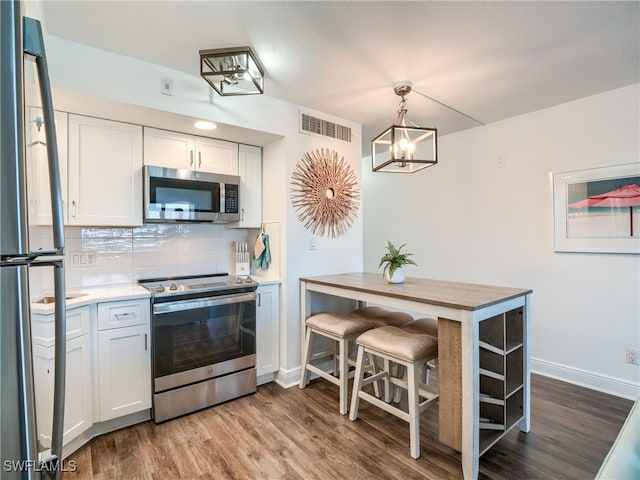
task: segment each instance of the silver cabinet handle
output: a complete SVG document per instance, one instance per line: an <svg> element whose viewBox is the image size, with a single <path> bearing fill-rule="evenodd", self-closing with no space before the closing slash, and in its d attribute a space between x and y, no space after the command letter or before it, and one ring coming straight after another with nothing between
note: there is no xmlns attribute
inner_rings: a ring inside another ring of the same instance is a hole
<svg viewBox="0 0 640 480"><path fill-rule="evenodd" d="M76 202L74 199L72 202L72 217L75 218L76 216Z"/></svg>
<svg viewBox="0 0 640 480"><path fill-rule="evenodd" d="M201 156L201 151L199 151L198 154L198 167L200 168L202 164Z"/></svg>
<svg viewBox="0 0 640 480"><path fill-rule="evenodd" d="M147 337L147 333L145 333L144 336L144 350L146 351L148 348Z"/></svg>
<svg viewBox="0 0 640 480"><path fill-rule="evenodd" d="M241 221L244 221L244 210L245 212L244 208L241 208Z"/></svg>
<svg viewBox="0 0 640 480"><path fill-rule="evenodd" d="M119 320L122 319L126 319L129 317L134 317L135 319L136 314L133 312L128 312L124 313L117 313L113 315Z"/></svg>
<svg viewBox="0 0 640 480"><path fill-rule="evenodd" d="M190 150L190 167L193 167L194 162L193 153L194 153L193 150Z"/></svg>
<svg viewBox="0 0 640 480"><path fill-rule="evenodd" d="M257 296L257 307L260 307L261 305L261 293L258 293Z"/></svg>

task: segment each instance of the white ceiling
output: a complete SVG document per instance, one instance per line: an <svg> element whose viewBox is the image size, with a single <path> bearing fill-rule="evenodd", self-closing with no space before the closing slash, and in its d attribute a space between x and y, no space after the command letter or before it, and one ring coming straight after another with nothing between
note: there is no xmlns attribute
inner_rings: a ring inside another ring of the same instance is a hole
<svg viewBox="0 0 640 480"><path fill-rule="evenodd" d="M199 49L250 45L266 68L265 94L363 124L363 154L369 153L369 140L394 122L399 99L391 89L395 81L412 80L414 88L485 123L492 122L627 85L640 82L640 2L591 1L547 2L320 1L260 2L232 1L103 1L67 2L48 0L43 3L47 33L197 75L199 74ZM421 126L438 127L440 136L479 125L414 92L407 97L408 119Z"/></svg>

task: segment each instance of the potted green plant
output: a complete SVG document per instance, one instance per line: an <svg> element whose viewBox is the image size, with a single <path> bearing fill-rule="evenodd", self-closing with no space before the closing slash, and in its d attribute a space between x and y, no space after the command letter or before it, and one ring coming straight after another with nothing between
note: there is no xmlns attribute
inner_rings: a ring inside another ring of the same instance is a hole
<svg viewBox="0 0 640 480"><path fill-rule="evenodd" d="M414 254L408 253L401 253L402 248L406 246L406 243L397 248L389 241L387 241L387 247L388 252L382 257L379 264L379 268L384 265L383 273L383 277L387 279L389 283L403 283L405 278L404 265L417 265L414 260L408 258Z"/></svg>

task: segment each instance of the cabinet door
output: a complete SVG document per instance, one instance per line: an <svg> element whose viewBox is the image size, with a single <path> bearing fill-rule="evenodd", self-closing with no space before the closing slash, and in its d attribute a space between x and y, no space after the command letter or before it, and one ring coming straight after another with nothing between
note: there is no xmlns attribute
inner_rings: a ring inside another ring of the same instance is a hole
<svg viewBox="0 0 640 480"><path fill-rule="evenodd" d="M66 356L65 399L63 445L67 444L89 428L93 423L93 390L92 386L90 342L89 335L85 334L67 341ZM33 350L34 372L34 379L36 398L36 415L38 430L38 438L43 447L50 448L51 438L53 402L54 368L54 347L43 347L39 345L34 345Z"/></svg>
<svg viewBox="0 0 640 480"><path fill-rule="evenodd" d="M256 314L256 367L258 376L275 372L279 369L279 304L280 300L279 295L279 285L260 285L257 290L258 296L258 300Z"/></svg>
<svg viewBox="0 0 640 480"><path fill-rule="evenodd" d="M200 137L196 137L195 142L196 148L195 169L206 172L233 175L238 175L238 144L230 142Z"/></svg>
<svg viewBox="0 0 640 480"><path fill-rule="evenodd" d="M27 144L26 148L27 164L27 174L30 225L52 225L49 173L47 150L47 142L44 130L42 108L32 107L28 109ZM63 208L66 208L67 193L67 113L55 111L55 117L56 137L58 149L58 155L62 194ZM64 214L66 224L66 210Z"/></svg>
<svg viewBox="0 0 640 480"><path fill-rule="evenodd" d="M136 226L142 224L142 127L135 125L69 114L69 159L68 174L69 178L68 215L70 225L97 226Z"/></svg>
<svg viewBox="0 0 640 480"><path fill-rule="evenodd" d="M168 131L144 127L144 164L168 168L179 169L193 169L194 165L194 137L189 135Z"/></svg>
<svg viewBox="0 0 640 480"><path fill-rule="evenodd" d="M104 421L151 408L151 376L149 334L149 324L130 327L111 329L98 332L98 366L100 410L99 420Z"/></svg>
<svg viewBox="0 0 640 480"><path fill-rule="evenodd" d="M239 145L239 173L241 181L240 186L240 221L235 223L234 226L240 228L260 228L262 223L262 151L260 147L244 145Z"/></svg>

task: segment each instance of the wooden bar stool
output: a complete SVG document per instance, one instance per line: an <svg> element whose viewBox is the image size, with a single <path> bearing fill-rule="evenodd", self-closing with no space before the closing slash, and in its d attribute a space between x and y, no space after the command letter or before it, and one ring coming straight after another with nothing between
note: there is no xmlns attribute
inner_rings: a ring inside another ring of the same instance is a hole
<svg viewBox="0 0 640 480"><path fill-rule="evenodd" d="M414 320L401 326L402 329L408 332L420 334L424 334L429 335L436 338L438 337L438 322L437 318L424 317L426 318L422 318Z"/></svg>
<svg viewBox="0 0 640 480"><path fill-rule="evenodd" d="M349 313L350 317L363 319L371 321L378 327L385 326L394 326L399 327L415 320L411 315L407 313L387 310L381 307L373 306L367 306L356 309Z"/></svg>
<svg viewBox="0 0 640 480"><path fill-rule="evenodd" d="M417 334L424 334L429 335L437 339L438 337L438 318L426 317L424 318L417 319L401 326L404 331ZM425 383L430 384L430 372L437 368L437 358L435 358L426 363L424 367L424 374L421 378L425 378ZM396 403L400 402L400 397L401 391L397 389L394 393L394 402Z"/></svg>
<svg viewBox="0 0 640 480"><path fill-rule="evenodd" d="M300 384L300 388L305 388L309 377L308 372L312 372L338 386L340 394L340 412L343 416L348 410L348 379L353 376L353 372L349 375L349 344L353 341L362 333L375 328L375 324L367 320L359 319L336 313L321 313L308 317L305 322L306 327L304 348L302 354L302 368ZM317 354L312 354L312 342L314 334L328 338L337 344L338 348L329 352L325 351ZM334 364L333 375L311 363L312 361L333 356Z"/></svg>
<svg viewBox="0 0 640 480"><path fill-rule="evenodd" d="M375 306L364 306L350 312L349 316L368 320L374 323L376 327L390 326L401 327L414 321L414 317L405 312L391 311L381 307ZM384 377L383 383L385 395L384 398L386 402L391 402L392 389L389 383L389 377ZM377 373L380 369L374 357L369 357L368 360L374 373ZM383 369L387 371L397 368L395 365L391 365L388 360L383 360L384 364ZM380 396L379 392L378 381L374 385L376 396Z"/></svg>
<svg viewBox="0 0 640 480"><path fill-rule="evenodd" d="M360 398L396 416L409 423L410 431L410 446L411 456L416 459L420 457L419 414L438 399L438 393L420 381L419 374L421 366L427 362L437 357L437 340L432 336L407 332L398 327L386 326L363 332L357 339L358 351L349 419L353 421L357 419L359 400ZM394 385L407 390L409 409L408 413L362 390L365 385L386 377ZM407 369L407 380L392 376L390 370L386 369L364 379L365 367L365 357L368 353L403 366ZM424 399L421 403L420 398Z"/></svg>

